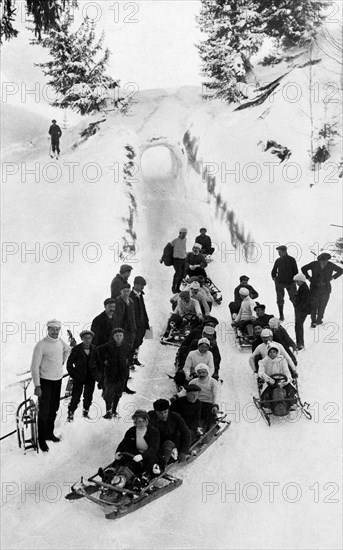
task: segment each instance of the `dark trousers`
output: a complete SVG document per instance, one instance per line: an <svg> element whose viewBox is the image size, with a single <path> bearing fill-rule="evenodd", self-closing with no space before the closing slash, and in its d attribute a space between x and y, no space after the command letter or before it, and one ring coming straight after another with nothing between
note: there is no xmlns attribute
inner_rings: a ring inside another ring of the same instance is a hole
<svg viewBox="0 0 343 550"><path fill-rule="evenodd" d="M305 313L302 311L297 311L296 309L295 314L295 326L296 342L298 347L302 346L303 348L304 344L304 323L308 314L309 313Z"/></svg>
<svg viewBox="0 0 343 550"><path fill-rule="evenodd" d="M322 321L325 310L330 297L330 294L325 287L323 288L320 287L311 291L311 317L312 323Z"/></svg>
<svg viewBox="0 0 343 550"><path fill-rule="evenodd" d="M201 416L202 428L203 428L205 432L209 430L211 426L215 424L216 418L212 411L213 405L213 403L206 402L202 402L201 405Z"/></svg>
<svg viewBox="0 0 343 550"><path fill-rule="evenodd" d="M56 150L57 154L60 154L59 142L59 138L52 138L51 141L52 152L55 153Z"/></svg>
<svg viewBox="0 0 343 550"><path fill-rule="evenodd" d="M229 303L229 308L231 315L236 314L239 312L241 304L235 301Z"/></svg>
<svg viewBox="0 0 343 550"><path fill-rule="evenodd" d="M126 385L127 380L122 380L114 382L109 381L105 380L104 383L104 387L103 391L102 396L105 401L106 405L106 410L115 413L120 399L122 395L124 389Z"/></svg>
<svg viewBox="0 0 343 550"><path fill-rule="evenodd" d="M172 286L172 292L175 293L180 292L180 286L184 276L184 273L185 259L174 258L173 261L173 265L175 273L174 274Z"/></svg>
<svg viewBox="0 0 343 550"><path fill-rule="evenodd" d="M93 394L95 386L95 381L93 377L85 382L84 384L73 380L72 394L70 403L68 409L70 412L74 412L77 408L81 398L83 391L83 408L88 411L92 403Z"/></svg>
<svg viewBox="0 0 343 550"><path fill-rule="evenodd" d="M54 424L60 404L60 396L62 379L58 380L54 380L40 379L40 383L42 394L39 400L38 425L38 437L40 442L44 441L52 436L54 431Z"/></svg>
<svg viewBox="0 0 343 550"><path fill-rule="evenodd" d="M296 390L292 384L289 383L284 386L284 388L286 391L287 397L288 399L292 399L292 401L289 401L289 406L296 403L295 394L296 396ZM274 385L268 384L261 396L262 401L272 401L273 399L273 392L276 386ZM267 403L263 406L270 408L271 404L272 403Z"/></svg>
<svg viewBox="0 0 343 550"><path fill-rule="evenodd" d="M276 291L277 303L279 306L284 304L284 300L285 290L287 290L289 297L290 301L294 304L297 290L296 284L295 282L287 283L282 283L276 280L275 281L275 287Z"/></svg>
<svg viewBox="0 0 343 550"><path fill-rule="evenodd" d="M207 278L207 275L205 269L204 269L199 266L200 267L197 267L193 270L188 269L186 275L188 275L190 277L202 275L203 276L206 278Z"/></svg>

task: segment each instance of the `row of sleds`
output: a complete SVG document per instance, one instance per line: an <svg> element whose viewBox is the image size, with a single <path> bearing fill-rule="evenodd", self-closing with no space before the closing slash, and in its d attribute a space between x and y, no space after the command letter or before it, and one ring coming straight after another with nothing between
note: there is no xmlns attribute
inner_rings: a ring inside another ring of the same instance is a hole
<svg viewBox="0 0 343 550"><path fill-rule="evenodd" d="M200 436L191 446L189 455L185 462L180 463L173 459L168 463L163 472L152 478L145 473L136 477L128 467L120 465L115 461L104 468L101 468L85 482L83 478L72 486L71 491L65 498L72 501L84 498L101 507L104 511L106 519L117 519L135 511L153 501L178 488L184 480L177 475L185 466L190 464L204 452L228 429L230 423L223 415L218 417L215 422L204 435ZM124 487L120 487L117 483L120 476L124 477L126 483ZM120 453L131 458L134 456L127 453Z"/></svg>

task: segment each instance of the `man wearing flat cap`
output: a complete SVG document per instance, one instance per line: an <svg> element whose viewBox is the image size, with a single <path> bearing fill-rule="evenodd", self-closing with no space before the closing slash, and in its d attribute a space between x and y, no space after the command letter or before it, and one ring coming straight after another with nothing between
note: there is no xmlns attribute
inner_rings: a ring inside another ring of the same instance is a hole
<svg viewBox="0 0 343 550"><path fill-rule="evenodd" d="M186 243L187 229L183 227L179 229L179 235L175 239L170 242L173 248L173 260L174 274L172 286L172 290L173 294L180 292L180 286L184 276L185 259L187 254L186 249Z"/></svg>
<svg viewBox="0 0 343 550"><path fill-rule="evenodd" d="M111 298L116 298L120 296L120 292L124 285L127 283L132 271L132 266L127 264L123 264L120 268L119 272L114 278L111 283Z"/></svg>
<svg viewBox="0 0 343 550"><path fill-rule="evenodd" d="M286 245L281 245L275 248L278 250L279 257L275 262L271 274L275 284L277 303L279 311L279 317L280 321L284 321L284 300L285 290L287 290L290 300L294 306L297 288L293 278L298 272L298 269L296 261L293 257L288 255Z"/></svg>
<svg viewBox="0 0 343 550"><path fill-rule="evenodd" d="M35 388L35 394L39 399L38 428L38 440L40 449L44 452L50 451L46 441L60 442L60 438L54 435L54 425L56 417L60 404L60 395L63 372L63 366L70 352L70 348L59 336L61 328L61 322L54 319L47 322L47 336L38 342L34 348L31 366L32 377Z"/></svg>
<svg viewBox="0 0 343 550"><path fill-rule="evenodd" d="M111 337L112 330L120 326L118 316L116 310L115 299L111 298L107 298L104 302L104 311L93 319L91 326L91 330L94 334L93 338L92 343L95 347L102 345L110 341Z"/></svg>
<svg viewBox="0 0 343 550"><path fill-rule="evenodd" d="M200 235L196 236L195 242L200 244L202 248L201 247L201 252L206 255L210 255L214 253L214 249L212 246L211 238L205 233L207 233L207 229L205 227L201 227L199 231Z"/></svg>
<svg viewBox="0 0 343 550"><path fill-rule="evenodd" d="M138 358L139 349L143 341L145 333L149 328L149 321L144 300L144 290L143 290L146 285L146 280L141 276L135 276L134 283L130 295L131 300L133 301L136 327L135 338L133 344L133 365L137 365L140 366L141 364Z"/></svg>
<svg viewBox="0 0 343 550"><path fill-rule="evenodd" d="M74 413L77 408L83 392L83 418L89 418L89 409L92 403L95 384L95 380L91 368L91 358L95 347L92 343L94 333L90 330L84 330L80 333L81 343L73 347L71 352L67 361L67 370L73 381L71 400L68 407L68 422L72 422L74 418Z"/></svg>
<svg viewBox="0 0 343 550"><path fill-rule="evenodd" d="M330 254L324 252L319 255L316 261L311 262L302 267L301 271L310 282L310 293L311 315L311 328L312 328L323 323L323 316L330 297L331 289L331 282L329 281L336 279L342 275L343 269L332 262L330 262L331 256ZM311 277L309 273L311 270Z"/></svg>

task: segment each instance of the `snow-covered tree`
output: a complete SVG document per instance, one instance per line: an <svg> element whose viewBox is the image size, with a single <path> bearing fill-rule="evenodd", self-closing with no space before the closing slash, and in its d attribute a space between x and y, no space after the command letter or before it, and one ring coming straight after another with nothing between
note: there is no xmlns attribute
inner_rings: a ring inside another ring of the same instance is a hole
<svg viewBox="0 0 343 550"><path fill-rule="evenodd" d="M198 45L199 52L203 63L203 75L211 79L204 84L206 88L212 92L212 97L220 97L229 102L241 99L242 95L240 83L245 82L251 67L250 59L253 54L257 52L265 37L271 37L277 40L278 44L285 47L291 44L302 44L311 40L316 33L324 18L322 7L328 4L325 0L202 0L202 11L197 20L202 32L206 33L207 38Z"/></svg>
<svg viewBox="0 0 343 550"><path fill-rule="evenodd" d="M62 14L68 8L77 6L77 0L26 0L26 10L28 15L33 17L35 37L41 40L42 33L47 33L52 29L57 28ZM0 0L1 12L0 26L1 36L8 40L18 35L18 31L14 26L18 8L18 3L14 0Z"/></svg>
<svg viewBox="0 0 343 550"><path fill-rule="evenodd" d="M104 32L98 40L95 34L95 23L86 18L81 25L75 32L71 32L71 19L67 15L58 29L51 30L48 36L42 40L41 44L50 50L53 60L37 64L50 79L48 83L56 92L56 96L51 105L61 108L70 108L84 115L104 109L108 103L109 95L113 96L113 108L125 111L128 103L122 98L114 98L114 89L118 87L119 83L105 73L111 51L107 48L103 51Z"/></svg>

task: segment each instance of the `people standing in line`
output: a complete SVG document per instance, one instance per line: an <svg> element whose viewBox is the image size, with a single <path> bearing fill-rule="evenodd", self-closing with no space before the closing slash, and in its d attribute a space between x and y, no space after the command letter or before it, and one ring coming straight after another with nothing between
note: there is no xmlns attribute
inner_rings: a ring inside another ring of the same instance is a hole
<svg viewBox="0 0 343 550"><path fill-rule="evenodd" d="M111 298L115 299L116 298L121 295L120 294L121 290L124 286L127 283L132 271L132 266L127 264L123 264L120 268L119 272L114 278L111 283Z"/></svg>
<svg viewBox="0 0 343 550"><path fill-rule="evenodd" d="M56 153L56 158L58 158L60 154L60 148L59 146L60 142L60 138L62 135L62 131L59 125L57 125L57 121L53 118L52 123L52 124L49 129L49 134L51 138L51 147L52 155L50 152L50 156L53 157Z"/></svg>
<svg viewBox="0 0 343 550"><path fill-rule="evenodd" d="M119 326L124 329L125 339L129 345L133 348L134 343L135 339L136 329L135 313L134 302L130 297L131 291L131 286L129 283L125 283L121 289L120 294L115 300L116 314L118 317Z"/></svg>
<svg viewBox="0 0 343 550"><path fill-rule="evenodd" d="M184 276L185 262L187 254L186 247L187 237L187 229L183 227L179 231L179 235L170 243L173 248L173 259L174 275L172 285L172 293L174 294L180 292L180 286Z"/></svg>
<svg viewBox="0 0 343 550"><path fill-rule="evenodd" d="M302 350L304 347L304 323L307 317L311 312L310 291L308 286L306 282L306 278L303 273L299 273L293 277L296 283L298 288L295 300L295 330L296 338L297 350Z"/></svg>
<svg viewBox="0 0 343 550"><path fill-rule="evenodd" d="M133 346L133 357L132 364L135 365L141 366L138 356L140 346L142 345L145 333L149 328L149 320L144 300L144 288L147 284L145 279L141 276L135 276L134 283L130 295L131 300L133 301L136 327L135 336Z"/></svg>
<svg viewBox="0 0 343 550"><path fill-rule="evenodd" d="M73 347L67 361L67 370L73 381L71 399L68 408L68 422L72 422L74 418L74 413L77 408L83 392L83 418L89 418L89 409L91 405L95 386L95 380L91 368L91 362L92 354L95 348L92 342L94 334L91 330L84 330L80 333L81 343Z"/></svg>
<svg viewBox="0 0 343 550"><path fill-rule="evenodd" d="M93 319L91 326L91 330L94 334L93 338L92 343L95 347L102 345L110 341L111 335L113 329L119 327L119 320L115 310L116 310L115 299L111 298L107 298L104 302L104 311Z"/></svg>
<svg viewBox="0 0 343 550"><path fill-rule="evenodd" d="M47 336L38 342L34 348L31 366L31 370L35 393L39 400L38 423L38 441L40 449L44 452L50 451L46 441L60 442L60 438L54 435L54 425L56 417L60 404L60 396L63 371L63 366L70 352L70 348L59 336L61 328L61 322L54 319L47 322Z"/></svg>
<svg viewBox="0 0 343 550"><path fill-rule="evenodd" d="M301 271L310 282L311 315L311 328L312 328L323 323L323 316L330 297L331 289L331 285L330 281L339 278L343 273L343 269L330 261L331 257L330 253L321 253L317 258L317 260L309 263L302 267ZM309 271L311 271L311 276L309 275Z"/></svg>
<svg viewBox="0 0 343 550"><path fill-rule="evenodd" d="M298 274L298 269L296 261L293 257L288 255L286 245L281 245L275 248L278 250L279 257L275 262L271 274L275 284L277 303L279 311L279 317L280 321L284 321L284 300L285 290L287 290L290 300L294 306L296 291L296 285L293 279L294 275Z"/></svg>
<svg viewBox="0 0 343 550"><path fill-rule="evenodd" d="M108 419L117 416L117 407L122 394L125 390L129 374L129 364L128 359L131 347L124 339L124 331L120 326L112 331L112 341L97 347L94 351L92 363L92 368L93 374L98 383L98 388L103 390L102 396L106 404L106 413L103 418ZM135 393L131 389L129 393Z"/></svg>

